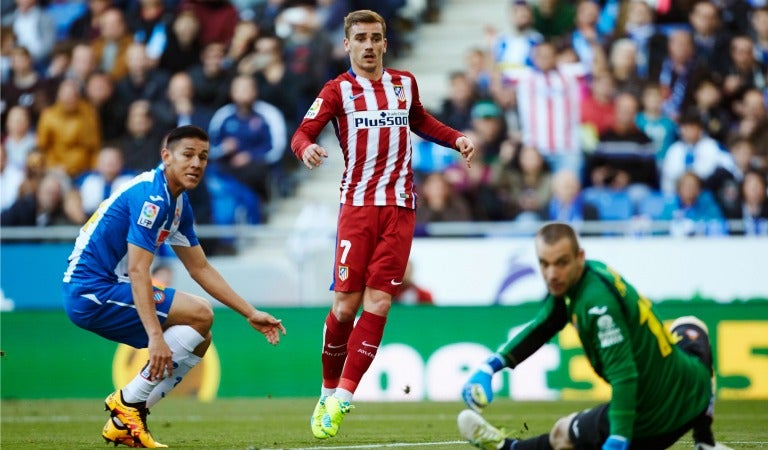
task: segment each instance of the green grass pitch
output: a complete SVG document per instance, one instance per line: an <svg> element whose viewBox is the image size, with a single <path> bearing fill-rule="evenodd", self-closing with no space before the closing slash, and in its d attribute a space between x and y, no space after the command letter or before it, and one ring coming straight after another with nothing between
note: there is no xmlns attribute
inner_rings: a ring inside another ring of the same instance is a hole
<svg viewBox="0 0 768 450"><path fill-rule="evenodd" d="M461 403L437 402L370 403L358 402L355 409L346 417L337 437L323 441L314 439L309 429L309 417L316 399L221 399L208 404L186 399L170 398L155 406L147 421L155 439L174 449L361 449L394 448L419 449L468 449L473 448L461 442L456 425L456 415L462 408ZM12 450L37 449L82 449L107 448L99 433L108 416L100 399L88 400L3 400L1 406L0 448ZM736 449L768 448L768 401L719 401L716 407L715 433L718 439ZM518 402L500 399L490 406L484 415L493 423L504 426L514 434L528 437L547 432L556 419L571 412L591 406L587 403L571 402ZM672 449L692 449L691 438L688 434Z"/></svg>

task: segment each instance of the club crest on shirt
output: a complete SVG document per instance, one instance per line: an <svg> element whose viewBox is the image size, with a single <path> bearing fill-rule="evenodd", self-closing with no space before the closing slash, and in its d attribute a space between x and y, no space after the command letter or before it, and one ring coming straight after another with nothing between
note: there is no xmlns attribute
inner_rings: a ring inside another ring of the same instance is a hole
<svg viewBox="0 0 768 450"><path fill-rule="evenodd" d="M338 269L338 276L341 281L344 281L348 279L349 274L349 270L347 266L339 266Z"/></svg>
<svg viewBox="0 0 768 450"><path fill-rule="evenodd" d="M158 304L162 303L165 299L165 294L163 290L161 290L155 289L153 293L153 299L156 304Z"/></svg>
<svg viewBox="0 0 768 450"><path fill-rule="evenodd" d="M137 224L146 228L152 228L159 213L160 207L150 202L144 202L143 206L140 212Z"/></svg>
<svg viewBox="0 0 768 450"><path fill-rule="evenodd" d="M393 85L393 89L395 94L400 102L405 102L406 100L405 90L403 86L401 85Z"/></svg>
<svg viewBox="0 0 768 450"><path fill-rule="evenodd" d="M619 328L617 326L611 316L606 314L601 316L597 319L598 337L602 348L606 348L621 343L624 339Z"/></svg>
<svg viewBox="0 0 768 450"><path fill-rule="evenodd" d="M323 100L322 98L316 98L311 105L308 110L304 117L306 119L312 119L316 117L320 110Z"/></svg>

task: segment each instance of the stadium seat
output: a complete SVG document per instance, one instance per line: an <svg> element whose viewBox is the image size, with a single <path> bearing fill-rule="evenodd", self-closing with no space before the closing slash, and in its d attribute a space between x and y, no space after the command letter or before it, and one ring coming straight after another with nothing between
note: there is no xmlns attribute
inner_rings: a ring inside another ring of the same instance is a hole
<svg viewBox="0 0 768 450"><path fill-rule="evenodd" d="M633 203L629 194L625 191L615 191L607 189L590 187L583 190L583 199L597 208L600 221L618 221L631 219L634 213Z"/></svg>
<svg viewBox="0 0 768 450"><path fill-rule="evenodd" d="M213 171L209 171L206 176L208 189L210 193L213 223L219 225L229 225L241 223L252 224L258 224L263 222L261 202L258 196L247 187L239 182L231 176Z"/></svg>
<svg viewBox="0 0 768 450"><path fill-rule="evenodd" d="M648 218L652 220L658 220L662 219L663 213L668 200L661 192L652 192L639 202L637 208L637 214Z"/></svg>

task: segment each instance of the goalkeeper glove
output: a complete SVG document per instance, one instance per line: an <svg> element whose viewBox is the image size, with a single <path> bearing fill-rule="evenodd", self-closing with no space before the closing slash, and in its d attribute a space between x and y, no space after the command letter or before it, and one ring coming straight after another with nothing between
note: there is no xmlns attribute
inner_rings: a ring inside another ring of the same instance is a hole
<svg viewBox="0 0 768 450"><path fill-rule="evenodd" d="M465 384L462 390L462 396L464 401L469 408L479 413L485 407L493 400L492 379L493 374L504 368L506 365L502 357L498 354L494 354L488 358L484 364L480 366Z"/></svg>
<svg viewBox="0 0 768 450"><path fill-rule="evenodd" d="M630 442L627 438L617 435L610 435L602 446L602 450L628 450Z"/></svg>

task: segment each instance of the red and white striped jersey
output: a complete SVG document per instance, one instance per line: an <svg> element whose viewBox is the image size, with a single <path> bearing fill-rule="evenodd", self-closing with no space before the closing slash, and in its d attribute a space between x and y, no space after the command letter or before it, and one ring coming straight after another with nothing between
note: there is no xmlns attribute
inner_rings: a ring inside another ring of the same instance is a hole
<svg viewBox="0 0 768 450"><path fill-rule="evenodd" d="M579 65L571 65L575 67L561 67L546 73L531 69L522 69L511 80L516 83L517 101L521 124L523 143L534 146L543 154L572 154L580 151L580 105L582 85L581 78L585 73L578 70Z"/></svg>
<svg viewBox="0 0 768 450"><path fill-rule="evenodd" d="M422 105L414 76L410 72L386 69L379 81L373 81L357 75L350 70L327 82L309 109L291 140L291 148L300 160L305 148L315 142L319 134L330 120L333 124L345 159L345 169L342 177L340 203L356 206L393 205L416 209L411 163L412 153L410 130L416 132L419 136L443 146L453 148L461 133L443 124L429 114Z"/></svg>

